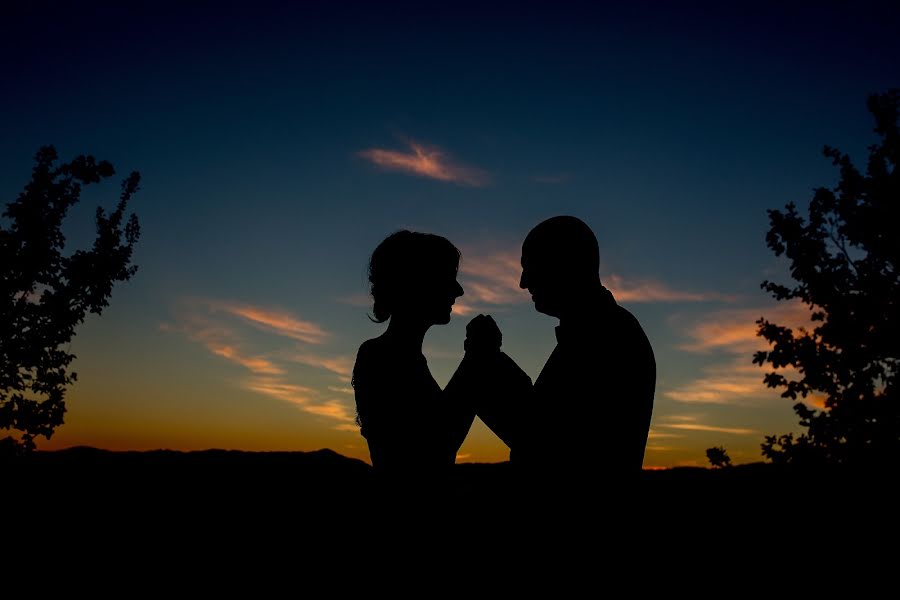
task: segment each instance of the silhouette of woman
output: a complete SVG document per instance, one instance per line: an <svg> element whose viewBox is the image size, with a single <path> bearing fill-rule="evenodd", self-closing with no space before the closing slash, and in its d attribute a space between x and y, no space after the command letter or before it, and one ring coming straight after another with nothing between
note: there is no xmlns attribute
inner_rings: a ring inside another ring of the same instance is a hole
<svg viewBox="0 0 900 600"><path fill-rule="evenodd" d="M435 235L404 230L394 233L381 242L372 254L368 272L374 304L372 321L380 323L390 320L386 332L363 343L359 349L353 373L358 423L368 444L372 463L380 478L405 486L437 482L447 475L474 419L475 409L452 391L453 381L443 391L432 377L422 350L424 336L432 325L449 323L453 303L464 291L456 279L460 256L459 250L445 238Z"/></svg>

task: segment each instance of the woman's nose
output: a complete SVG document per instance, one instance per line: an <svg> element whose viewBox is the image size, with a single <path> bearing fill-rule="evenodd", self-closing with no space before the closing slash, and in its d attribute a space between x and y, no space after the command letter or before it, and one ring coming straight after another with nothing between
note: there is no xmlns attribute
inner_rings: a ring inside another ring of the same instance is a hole
<svg viewBox="0 0 900 600"><path fill-rule="evenodd" d="M455 282L455 287L454 291L455 297L459 297L463 295L464 295L464 290L460 284L458 283L460 282Z"/></svg>

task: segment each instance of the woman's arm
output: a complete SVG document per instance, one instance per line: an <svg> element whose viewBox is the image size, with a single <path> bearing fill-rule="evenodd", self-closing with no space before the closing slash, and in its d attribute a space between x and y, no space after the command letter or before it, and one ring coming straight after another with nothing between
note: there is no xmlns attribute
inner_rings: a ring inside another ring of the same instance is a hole
<svg viewBox="0 0 900 600"><path fill-rule="evenodd" d="M526 414L531 403L532 385L530 377L507 355L500 351L502 336L495 322L489 316L479 315L467 325L466 354L456 372L445 390L453 404L470 406L492 431L511 448L522 428Z"/></svg>

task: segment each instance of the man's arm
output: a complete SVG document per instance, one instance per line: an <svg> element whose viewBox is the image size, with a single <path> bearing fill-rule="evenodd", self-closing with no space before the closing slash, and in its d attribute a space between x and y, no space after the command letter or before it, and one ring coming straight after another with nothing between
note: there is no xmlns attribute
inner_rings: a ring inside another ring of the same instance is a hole
<svg viewBox="0 0 900 600"><path fill-rule="evenodd" d="M445 390L453 403L459 405L466 404L473 406L478 415L495 434L511 448L520 434L525 415L531 402L532 382L526 373L507 355L499 350L502 338L496 325L491 317L480 315L467 325L466 354Z"/></svg>

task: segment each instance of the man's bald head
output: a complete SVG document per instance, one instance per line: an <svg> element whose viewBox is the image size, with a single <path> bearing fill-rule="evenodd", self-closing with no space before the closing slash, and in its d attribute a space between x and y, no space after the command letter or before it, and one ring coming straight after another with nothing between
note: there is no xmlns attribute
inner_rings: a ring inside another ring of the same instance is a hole
<svg viewBox="0 0 900 600"><path fill-rule="evenodd" d="M522 248L522 262L523 272L519 286L531 292L537 311L557 317L569 306L582 300L585 291L596 285L599 280L599 245L596 237L590 227L578 218L570 216L557 216L546 220L534 227L525 239Z"/></svg>

